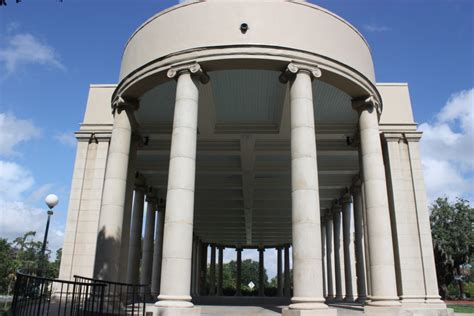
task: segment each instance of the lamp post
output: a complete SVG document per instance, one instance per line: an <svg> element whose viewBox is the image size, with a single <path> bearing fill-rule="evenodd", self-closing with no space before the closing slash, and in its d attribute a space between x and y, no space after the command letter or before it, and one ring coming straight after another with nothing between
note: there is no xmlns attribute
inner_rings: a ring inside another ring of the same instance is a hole
<svg viewBox="0 0 474 316"><path fill-rule="evenodd" d="M41 255L40 270L42 275L44 273L45 263L46 258L45 257L45 253L46 247L49 228L51 215L53 215L53 213L52 209L58 204L59 200L57 196L53 194L49 194L45 199L45 202L49 209L47 213L48 215L46 226L43 243L42 246L41 251Z"/></svg>

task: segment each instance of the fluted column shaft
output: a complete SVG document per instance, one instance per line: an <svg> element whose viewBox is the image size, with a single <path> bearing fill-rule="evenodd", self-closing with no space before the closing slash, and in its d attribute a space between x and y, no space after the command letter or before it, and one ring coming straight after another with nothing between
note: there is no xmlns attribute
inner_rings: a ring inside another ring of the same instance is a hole
<svg viewBox="0 0 474 316"><path fill-rule="evenodd" d="M302 309L313 309L328 308L324 303L322 279L321 237L320 224L319 191L315 132L314 121L312 77L319 69L308 69L304 67L289 64L288 69L294 76L290 83L291 138L292 215L293 269L293 283L294 291L289 308L297 310Z"/></svg>
<svg viewBox="0 0 474 316"><path fill-rule="evenodd" d="M344 301L352 302L354 301L354 297L352 279L352 269L351 246L352 245L351 238L351 221L352 216L351 203L352 201L350 195L345 195L342 201L343 237L344 268L345 286L345 294Z"/></svg>
<svg viewBox="0 0 474 316"><path fill-rule="evenodd" d="M132 284L138 284L139 282L140 259L141 247L142 234L143 220L144 202L145 188L142 184L135 186L134 201L133 205L132 222L130 234L129 253L128 263L127 278L127 283Z"/></svg>
<svg viewBox="0 0 474 316"><path fill-rule="evenodd" d="M356 269L357 281L357 294L358 296L357 301L361 303L365 302L367 294L366 286L364 260L363 237L363 224L362 203L361 188L356 186L353 190L353 206L354 210L355 250Z"/></svg>
<svg viewBox="0 0 474 316"><path fill-rule="evenodd" d="M112 133L107 161L107 166L105 176L99 221L95 263L94 266L94 277L105 280L114 281L119 281L119 262L120 258L124 215L124 208L126 196L127 178L132 130L132 121L133 111L130 106L122 102L115 107L114 120Z"/></svg>
<svg viewBox="0 0 474 316"><path fill-rule="evenodd" d="M259 255L259 274L258 291L258 295L260 296L264 296L264 288L265 290L264 277L264 253L265 249L264 248L260 248L258 249Z"/></svg>
<svg viewBox="0 0 474 316"><path fill-rule="evenodd" d="M154 237L156 210L156 202L154 197L148 197L147 200L148 201L145 222L145 232L143 241L142 262L142 267L140 273L140 284L150 284L152 276L153 255L154 249Z"/></svg>
<svg viewBox="0 0 474 316"><path fill-rule="evenodd" d="M326 256L327 278L327 298L329 301L335 298L334 286L333 261L332 263L333 249L333 219L332 215L328 215L330 216L326 216L326 230L325 228L326 236Z"/></svg>
<svg viewBox="0 0 474 316"><path fill-rule="evenodd" d="M367 218L368 243L370 260L371 288L371 300L369 304L375 306L396 306L401 305L398 301L393 248L386 179L379 130L377 107L376 101L372 97L365 100L355 100L353 106L359 112L359 121L361 156Z"/></svg>
<svg viewBox="0 0 474 316"><path fill-rule="evenodd" d="M241 275L242 253L242 248L236 248L237 255L236 270L236 296L241 296Z"/></svg>
<svg viewBox="0 0 474 316"><path fill-rule="evenodd" d="M168 72L169 77L177 76L176 99L174 113L169 166L164 231L162 267L160 294L156 305L162 307L193 307L190 294L191 276L191 261L193 237L194 198L197 136L198 106L199 94L197 81L191 74L192 69L183 69L178 72L173 70Z"/></svg>

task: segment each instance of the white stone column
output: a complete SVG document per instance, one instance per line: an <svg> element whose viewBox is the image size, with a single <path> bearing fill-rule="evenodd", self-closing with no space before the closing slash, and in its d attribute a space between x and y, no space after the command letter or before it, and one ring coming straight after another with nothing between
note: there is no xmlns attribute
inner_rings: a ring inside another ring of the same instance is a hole
<svg viewBox="0 0 474 316"><path fill-rule="evenodd" d="M362 201L361 190L360 186L355 186L352 188L353 198L354 218L355 228L355 256L356 264L357 286L357 302L362 304L365 302L367 294L364 261L363 236L364 232L363 227Z"/></svg>
<svg viewBox="0 0 474 316"><path fill-rule="evenodd" d="M120 275L119 276L119 280L124 283L127 282L128 261L129 255L130 232L131 226L131 221L133 205L133 197L135 182L136 166L135 168L137 150L141 142L140 137L136 136L134 137L132 136L128 168L127 180L126 195L124 207L124 214L122 228L123 226L122 236L120 257L119 266Z"/></svg>
<svg viewBox="0 0 474 316"><path fill-rule="evenodd" d="M344 301L349 302L354 302L354 297L352 279L352 267L351 248L352 244L351 239L351 229L352 215L351 204L352 200L350 195L346 194L342 200L343 237L344 266L345 288L345 294Z"/></svg>
<svg viewBox="0 0 474 316"><path fill-rule="evenodd" d="M152 272L154 244L155 219L156 213L156 198L152 192L147 195L147 206L145 222L145 230L143 242L142 253L142 266L140 272L140 284L151 284Z"/></svg>
<svg viewBox="0 0 474 316"><path fill-rule="evenodd" d="M327 301L331 301L335 299L334 284L334 275L332 258L333 256L333 239L334 241L333 232L333 216L330 210L326 216L326 230L325 228L326 236L326 257L327 279Z"/></svg>
<svg viewBox="0 0 474 316"><path fill-rule="evenodd" d="M258 248L259 256L259 273L258 292L258 296L265 296L264 289L265 291L264 276L265 272L264 267L264 256L265 248L261 247L262 248Z"/></svg>
<svg viewBox="0 0 474 316"><path fill-rule="evenodd" d="M168 77L172 78L177 77L176 99L174 113L169 166L166 205L163 247L162 270L160 292L156 306L161 307L193 307L190 294L191 270L191 260L193 233L194 201L196 154L197 135L198 105L199 96L198 85L195 75L203 72L197 63L190 66L184 66L178 69L173 68L168 71Z"/></svg>
<svg viewBox="0 0 474 316"><path fill-rule="evenodd" d="M241 296L241 275L242 253L242 248L236 248L237 257L236 266L236 296Z"/></svg>
<svg viewBox="0 0 474 316"><path fill-rule="evenodd" d="M334 301L341 301L343 298L342 280L342 276L341 251L341 212L340 207L337 203L333 208L333 223L334 227L333 231L334 239L334 257L335 291L335 296Z"/></svg>
<svg viewBox="0 0 474 316"><path fill-rule="evenodd" d="M142 231L143 223L144 199L146 188L142 180L139 177L135 185L134 198L131 229L130 232L129 255L128 262L127 279L127 283L132 284L139 284L140 257L141 251Z"/></svg>
<svg viewBox="0 0 474 316"><path fill-rule="evenodd" d="M163 238L165 207L164 199L160 198L158 202L158 207L157 222L155 232L155 239L153 257L153 265L152 274L151 291L153 297L157 297L160 293L161 273L162 254Z"/></svg>
<svg viewBox="0 0 474 316"><path fill-rule="evenodd" d="M218 296L222 296L223 294L223 252L224 248L223 246L219 246L218 249L218 273L217 290L217 294Z"/></svg>
<svg viewBox="0 0 474 316"><path fill-rule="evenodd" d="M139 105L135 102L126 101L122 98L118 98L114 104L114 120L105 176L100 213L94 270L94 277L105 280L114 281L119 281L119 265L123 227L124 212L124 208L126 196L127 178L132 130L132 124L135 124L133 112Z"/></svg>
<svg viewBox="0 0 474 316"><path fill-rule="evenodd" d="M378 121L378 105L373 96L363 100L354 100L353 107L359 112L359 123L361 156L367 215L367 224L371 277L371 300L369 304L373 306L399 306L396 281L391 224L388 203L387 188Z"/></svg>
<svg viewBox="0 0 474 316"><path fill-rule="evenodd" d="M215 280L216 274L216 247L215 245L211 245L210 265L209 274L210 272L209 279L209 295L215 295L216 293L216 278Z"/></svg>
<svg viewBox="0 0 474 316"><path fill-rule="evenodd" d="M288 297L291 296L291 284L290 265L290 258L289 251L290 245L286 245L284 248L284 296Z"/></svg>
<svg viewBox="0 0 474 316"><path fill-rule="evenodd" d="M305 310L328 309L323 296L322 275L321 240L318 175L314 119L312 77L321 77L321 72L319 68L290 63L282 77L286 76L290 81L291 140L292 209L293 281L294 292L291 301L290 310Z"/></svg>
<svg viewBox="0 0 474 316"><path fill-rule="evenodd" d="M280 247L275 248L277 249L277 296L283 296L283 268L282 255L283 249L284 248Z"/></svg>
<svg viewBox="0 0 474 316"><path fill-rule="evenodd" d="M362 209L362 213L363 217L362 218L363 222L364 234L364 260L366 279L367 296L366 300L367 304L370 300L371 294L371 284L372 284L370 276L370 258L369 253L368 238L367 217L367 212L365 198L365 186L362 180L361 182L361 187ZM360 169L362 174L362 166ZM360 158L360 153L359 156Z"/></svg>

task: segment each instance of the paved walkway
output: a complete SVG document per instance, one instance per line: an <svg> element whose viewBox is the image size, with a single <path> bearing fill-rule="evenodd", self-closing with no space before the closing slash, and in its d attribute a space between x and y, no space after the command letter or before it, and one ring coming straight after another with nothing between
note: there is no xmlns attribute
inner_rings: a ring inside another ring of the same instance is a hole
<svg viewBox="0 0 474 316"><path fill-rule="evenodd" d="M280 316L283 306L273 307L275 306L264 306L260 307L248 306L195 306L201 309L201 315L210 316L222 315L231 316ZM359 310L343 309L338 309L338 316L356 316L363 315L363 312Z"/></svg>

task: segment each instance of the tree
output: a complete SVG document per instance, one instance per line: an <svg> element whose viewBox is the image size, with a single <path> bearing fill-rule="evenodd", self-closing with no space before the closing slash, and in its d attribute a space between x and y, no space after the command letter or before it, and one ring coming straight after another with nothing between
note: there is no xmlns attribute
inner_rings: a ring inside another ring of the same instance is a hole
<svg viewBox="0 0 474 316"><path fill-rule="evenodd" d="M59 248L56 252L55 260L51 262L49 262L48 267L46 274L47 277L52 278L57 278L59 275L59 270L61 261L62 253L62 248Z"/></svg>
<svg viewBox="0 0 474 316"><path fill-rule="evenodd" d="M0 293L10 293L12 285L15 278L15 271L14 264L13 260L14 254L12 246L7 239L0 238Z"/></svg>
<svg viewBox="0 0 474 316"><path fill-rule="evenodd" d="M259 273L259 263L250 259L242 260L241 267L241 278L242 290L248 292L253 292L248 286L251 280L258 287ZM237 273L236 261L233 260L228 263L224 263L223 268L223 288L226 289L236 290L236 271ZM265 268L264 270L264 282L265 286L268 286L268 277ZM208 266L207 282L209 282L210 271ZM216 268L216 283L217 281L217 266Z"/></svg>
<svg viewBox="0 0 474 316"><path fill-rule="evenodd" d="M51 278L58 278L59 270L62 252L62 248L57 250L55 260L51 262L49 260L50 254L50 250L46 249L45 256L41 256L41 250L42 242L34 240L36 233L30 231L20 237L15 238L12 243L6 239L0 238L0 294L7 294L11 293L16 277L16 272L21 271L28 274L36 274L39 270L40 264L44 264L44 276Z"/></svg>
<svg viewBox="0 0 474 316"><path fill-rule="evenodd" d="M431 206L431 212L430 219L434 248L438 282L440 287L440 294L445 298L447 286L455 280L458 282L461 298L464 296L463 282L461 272L462 265L468 263L472 254L472 247L474 243L474 210L470 205L469 201L459 198L458 197L454 203L450 203L446 197L442 198L438 198Z"/></svg>
<svg viewBox="0 0 474 316"><path fill-rule="evenodd" d="M26 273L35 273L39 270L40 266L42 260L41 251L42 242L33 240L37 232L29 231L31 232L24 233L26 234L13 240L13 246L15 254L15 258L14 263L16 270L20 270ZM48 249L44 257L49 258L49 251Z"/></svg>

